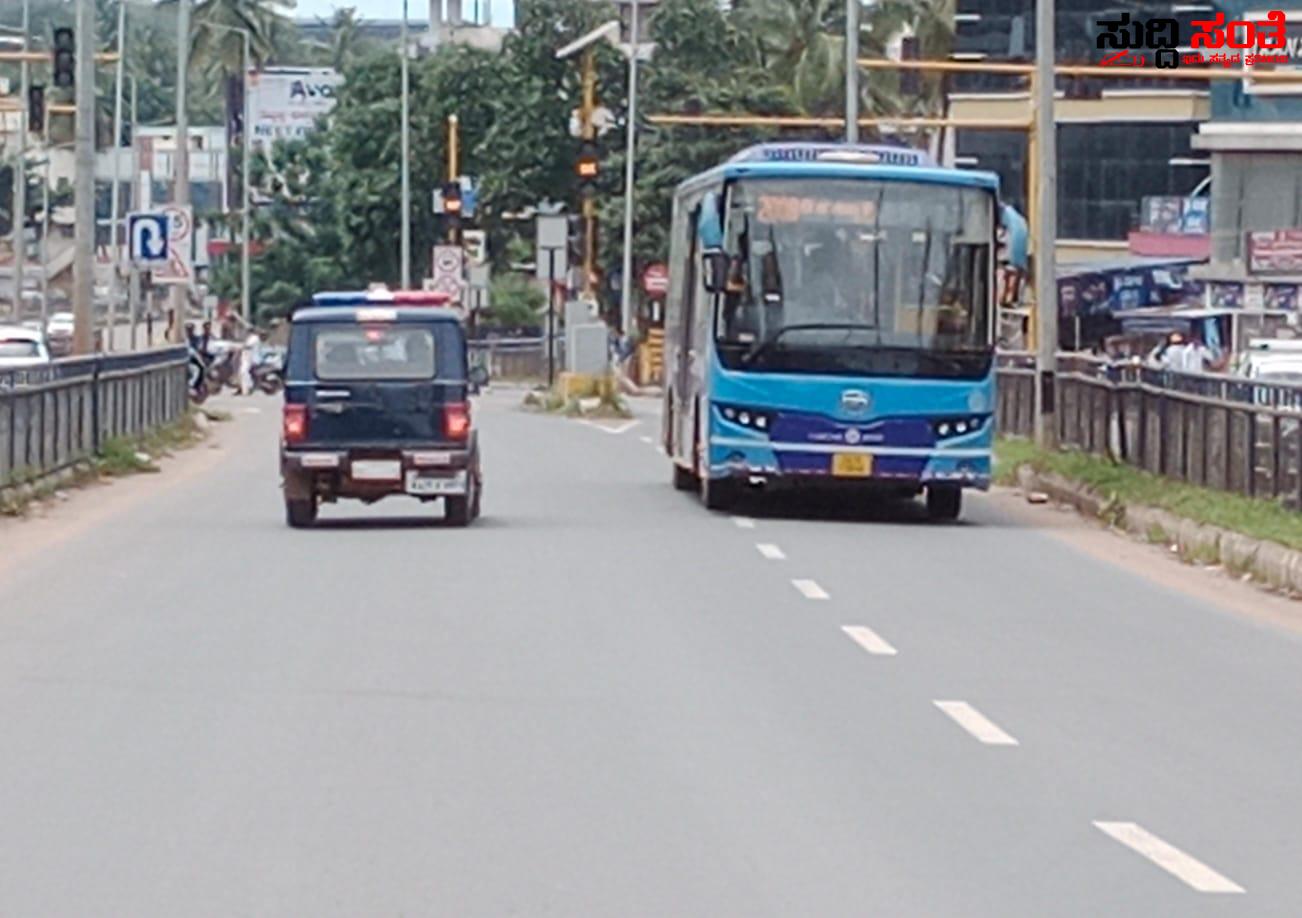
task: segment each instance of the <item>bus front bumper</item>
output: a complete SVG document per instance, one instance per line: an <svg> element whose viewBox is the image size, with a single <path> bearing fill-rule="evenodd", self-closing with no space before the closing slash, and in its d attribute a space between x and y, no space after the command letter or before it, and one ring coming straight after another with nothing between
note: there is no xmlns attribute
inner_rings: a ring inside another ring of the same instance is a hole
<svg viewBox="0 0 1302 918"><path fill-rule="evenodd" d="M777 443L716 436L710 440L709 472L711 478L737 478L756 484L858 484L868 486L897 486L919 488L935 483L987 490L991 484L992 454L989 446L956 448L852 447L827 444Z"/></svg>

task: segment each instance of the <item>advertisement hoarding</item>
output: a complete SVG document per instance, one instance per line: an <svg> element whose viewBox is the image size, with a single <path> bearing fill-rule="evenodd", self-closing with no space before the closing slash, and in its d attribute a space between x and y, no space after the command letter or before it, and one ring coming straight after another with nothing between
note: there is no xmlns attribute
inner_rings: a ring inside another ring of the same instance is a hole
<svg viewBox="0 0 1302 918"><path fill-rule="evenodd" d="M278 140L301 139L313 129L318 118L331 112L336 102L336 92L344 78L332 68L270 68L260 71L249 71L249 106L254 144L267 146Z"/></svg>

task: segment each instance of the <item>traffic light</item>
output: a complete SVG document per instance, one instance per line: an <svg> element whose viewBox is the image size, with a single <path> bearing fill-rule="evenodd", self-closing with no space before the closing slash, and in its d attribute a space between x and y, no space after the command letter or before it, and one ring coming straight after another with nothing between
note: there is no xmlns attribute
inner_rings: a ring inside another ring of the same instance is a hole
<svg viewBox="0 0 1302 918"><path fill-rule="evenodd" d="M45 88L41 85L31 85L29 89L27 104L27 110L28 118L27 129L29 133L40 134L44 132L46 114L45 107Z"/></svg>
<svg viewBox="0 0 1302 918"><path fill-rule="evenodd" d="M461 238L461 219L463 206L460 183L456 181L450 181L443 184L442 193L444 214L446 218L446 233L447 241L451 244L460 244Z"/></svg>
<svg viewBox="0 0 1302 918"><path fill-rule="evenodd" d="M585 198L593 197L596 192L596 182L600 173L600 165L597 147L595 143L589 140L582 143L576 165L576 173L579 179L581 195Z"/></svg>
<svg viewBox="0 0 1302 918"><path fill-rule="evenodd" d="M53 30L53 58L54 86L61 88L72 88L75 84L76 57L75 52L75 34L72 28L60 27Z"/></svg>

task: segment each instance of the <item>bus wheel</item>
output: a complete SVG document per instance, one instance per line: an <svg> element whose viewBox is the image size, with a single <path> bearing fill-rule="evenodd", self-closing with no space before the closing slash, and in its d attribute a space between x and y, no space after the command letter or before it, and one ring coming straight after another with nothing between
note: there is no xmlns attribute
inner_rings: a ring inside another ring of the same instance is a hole
<svg viewBox="0 0 1302 918"><path fill-rule="evenodd" d="M928 517L933 520L940 521L954 521L960 516L962 505L962 491L960 487L948 485L932 485L927 487L926 498L926 506Z"/></svg>
<svg viewBox="0 0 1302 918"><path fill-rule="evenodd" d="M730 478L712 478L707 475L702 475L700 479L700 491L702 501L707 509L718 511L726 510L734 503L737 497L737 484Z"/></svg>
<svg viewBox="0 0 1302 918"><path fill-rule="evenodd" d="M689 469L686 469L674 462L672 463L673 471L673 487L679 491L695 491L699 485L697 478Z"/></svg>

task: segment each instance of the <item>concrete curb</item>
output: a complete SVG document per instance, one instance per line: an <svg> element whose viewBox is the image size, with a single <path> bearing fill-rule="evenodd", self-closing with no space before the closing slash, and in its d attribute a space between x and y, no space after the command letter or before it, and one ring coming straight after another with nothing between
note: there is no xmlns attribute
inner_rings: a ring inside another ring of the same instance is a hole
<svg viewBox="0 0 1302 918"><path fill-rule="evenodd" d="M27 481L10 485L0 486L0 511L9 508L6 512L18 512L34 501L73 486L91 476L94 471L94 464L86 459Z"/></svg>
<svg viewBox="0 0 1302 918"><path fill-rule="evenodd" d="M1245 575L1267 587L1302 598L1302 553L1271 541L1258 539L1233 531L1197 522L1155 507L1121 504L1054 473L1041 473L1024 464L1017 469L1016 480L1023 493L1041 492L1057 503L1071 506L1084 515L1097 519L1142 541L1172 546L1183 562L1222 566L1233 575Z"/></svg>

